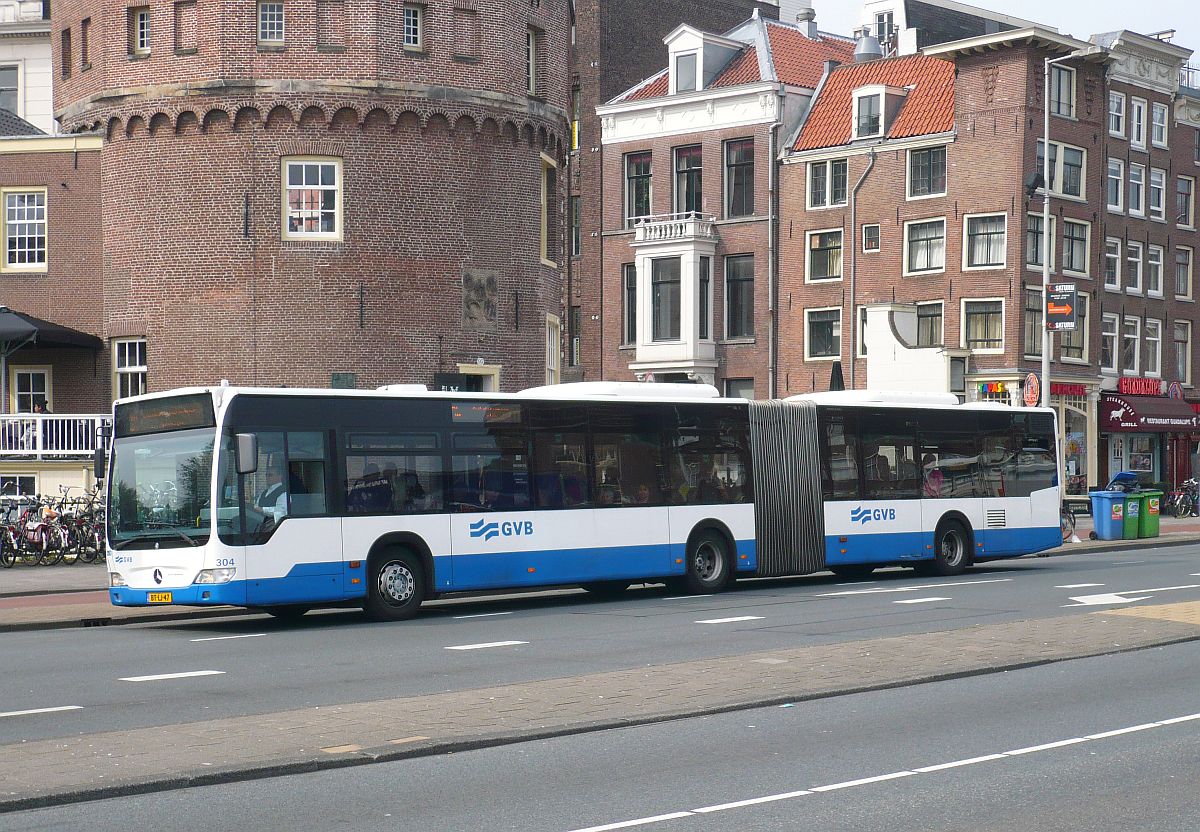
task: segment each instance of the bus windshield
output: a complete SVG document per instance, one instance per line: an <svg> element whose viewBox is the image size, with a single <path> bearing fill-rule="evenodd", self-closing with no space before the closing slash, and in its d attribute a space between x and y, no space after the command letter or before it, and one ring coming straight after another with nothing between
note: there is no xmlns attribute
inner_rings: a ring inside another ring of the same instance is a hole
<svg viewBox="0 0 1200 832"><path fill-rule="evenodd" d="M113 549L200 546L209 540L208 508L216 432L212 427L116 438L114 443L108 513L108 538Z"/></svg>

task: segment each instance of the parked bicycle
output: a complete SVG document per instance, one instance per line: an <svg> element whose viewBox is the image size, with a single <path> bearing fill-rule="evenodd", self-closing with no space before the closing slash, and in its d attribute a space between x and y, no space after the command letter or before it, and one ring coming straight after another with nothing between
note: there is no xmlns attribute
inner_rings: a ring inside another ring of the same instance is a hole
<svg viewBox="0 0 1200 832"><path fill-rule="evenodd" d="M1200 489L1200 483L1194 478L1190 478L1182 483L1180 489L1169 494L1167 501L1167 510L1171 515L1182 518L1200 516L1200 510L1197 505L1198 493Z"/></svg>
<svg viewBox="0 0 1200 832"><path fill-rule="evenodd" d="M69 497L70 487L60 486L60 497L56 499L40 496L16 496L0 500L0 566L9 568L19 563L27 565L53 565L61 562L72 563L79 562L90 563L102 560L104 555L103 538L104 518L101 497L95 490L75 498Z"/></svg>

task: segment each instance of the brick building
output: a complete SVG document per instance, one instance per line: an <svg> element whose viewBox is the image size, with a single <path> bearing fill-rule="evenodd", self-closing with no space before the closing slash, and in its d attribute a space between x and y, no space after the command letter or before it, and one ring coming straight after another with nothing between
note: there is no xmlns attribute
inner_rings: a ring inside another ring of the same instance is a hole
<svg viewBox="0 0 1200 832"><path fill-rule="evenodd" d="M52 381L59 410L96 397L227 379L236 383L367 387L402 381L511 389L557 380L563 270L560 169L566 159L568 1L475 3L451 0L379 5L358 0L150 2L135 6L113 0L62 0L53 4L55 110L65 132L101 134L99 187L91 203L101 222L102 254L79 279L100 288L92 319L60 314L55 320L102 336L106 371L97 391ZM130 364L144 369L128 389L118 390L121 369ZM56 264L66 243L51 236L46 262ZM50 220L67 209L52 197L46 206Z"/></svg>
<svg viewBox="0 0 1200 832"><path fill-rule="evenodd" d="M731 395L773 396L774 273L775 175L780 136L792 133L822 77L825 60L850 61L854 43L818 31L810 11L799 23L787 24L755 16L720 36L683 24L666 37L667 65L598 110L603 124L605 193L612 195L603 205L603 292L610 300L603 308L604 377L715 382Z"/></svg>

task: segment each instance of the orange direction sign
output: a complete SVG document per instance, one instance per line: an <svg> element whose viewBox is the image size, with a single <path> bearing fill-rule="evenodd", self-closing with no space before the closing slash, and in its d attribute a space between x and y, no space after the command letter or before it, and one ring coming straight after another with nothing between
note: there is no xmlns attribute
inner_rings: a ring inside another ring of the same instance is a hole
<svg viewBox="0 0 1200 832"><path fill-rule="evenodd" d="M1050 284L1046 299L1046 324L1048 329L1053 331L1066 330L1074 330L1076 326L1076 310L1078 301L1074 284L1066 283L1062 284Z"/></svg>

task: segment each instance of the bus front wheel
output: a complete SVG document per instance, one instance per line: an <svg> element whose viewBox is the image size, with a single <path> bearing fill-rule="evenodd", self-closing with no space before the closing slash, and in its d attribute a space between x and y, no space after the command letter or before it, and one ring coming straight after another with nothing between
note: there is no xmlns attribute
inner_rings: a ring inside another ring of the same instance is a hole
<svg viewBox="0 0 1200 832"><path fill-rule="evenodd" d="M425 597L425 571L421 560L410 550L399 547L391 547L371 556L368 569L368 591L363 610L369 618L379 621L391 621L409 619L415 615Z"/></svg>
<svg viewBox="0 0 1200 832"><path fill-rule="evenodd" d="M952 520L941 523L935 534L934 550L936 555L932 561L927 562L927 570L934 575L943 576L961 575L967 568L970 558L970 536L960 522Z"/></svg>
<svg viewBox="0 0 1200 832"><path fill-rule="evenodd" d="M712 530L706 530L696 535L689 545L686 558L686 569L683 581L683 587L687 592L697 594L714 592L724 588L729 581L732 573L730 550L723 536Z"/></svg>

